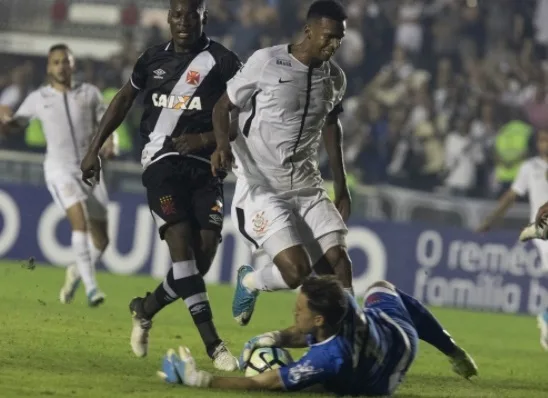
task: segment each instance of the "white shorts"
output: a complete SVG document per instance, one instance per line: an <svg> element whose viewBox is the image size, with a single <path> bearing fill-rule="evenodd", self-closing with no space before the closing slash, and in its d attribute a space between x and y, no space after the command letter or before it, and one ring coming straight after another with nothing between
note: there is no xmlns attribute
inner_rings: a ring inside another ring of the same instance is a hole
<svg viewBox="0 0 548 398"><path fill-rule="evenodd" d="M277 232L283 229L289 229L292 233L285 234L282 245L286 247L279 247L278 252L286 248L315 241L328 234L339 232L344 236L347 232L346 226L338 211L323 188L319 187L306 188L281 192L274 191L266 187L248 184L245 180L238 179L236 185L232 204L231 217L242 235L254 251L261 248L265 242ZM273 258L277 253L270 252L269 255ZM275 247L276 245L269 242L269 247Z"/></svg>
<svg viewBox="0 0 548 398"><path fill-rule="evenodd" d="M69 172L65 173L46 174L46 183L49 191L55 203L64 211L80 202L85 203L89 219L103 221L107 220L107 208L109 200L103 177L100 178L100 183L90 187L81 180L81 174L78 172Z"/></svg>

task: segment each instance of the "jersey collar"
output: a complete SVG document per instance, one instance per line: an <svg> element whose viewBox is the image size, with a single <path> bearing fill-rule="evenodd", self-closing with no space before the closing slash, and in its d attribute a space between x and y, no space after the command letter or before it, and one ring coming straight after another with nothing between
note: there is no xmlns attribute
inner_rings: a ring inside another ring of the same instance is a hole
<svg viewBox="0 0 548 398"><path fill-rule="evenodd" d="M192 52L200 52L205 50L211 45L211 41L204 32L197 42L195 47ZM174 52L174 48L173 39L167 43L167 44L164 50L165 51L167 51Z"/></svg>

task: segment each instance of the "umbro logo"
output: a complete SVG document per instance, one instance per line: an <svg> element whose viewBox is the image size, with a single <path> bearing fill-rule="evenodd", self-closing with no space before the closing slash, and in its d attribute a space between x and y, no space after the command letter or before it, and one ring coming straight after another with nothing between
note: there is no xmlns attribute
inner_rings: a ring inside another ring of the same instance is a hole
<svg viewBox="0 0 548 398"><path fill-rule="evenodd" d="M162 69L158 69L154 71L153 70L154 76L155 74L154 79L163 79L166 72Z"/></svg>

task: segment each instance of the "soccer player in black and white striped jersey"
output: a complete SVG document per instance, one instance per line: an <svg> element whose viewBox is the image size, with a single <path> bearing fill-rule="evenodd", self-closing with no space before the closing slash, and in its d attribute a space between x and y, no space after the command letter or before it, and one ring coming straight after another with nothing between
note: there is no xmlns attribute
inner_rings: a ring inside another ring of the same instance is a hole
<svg viewBox="0 0 548 398"><path fill-rule="evenodd" d="M131 78L114 98L106 112L88 153L81 166L84 180L98 176L100 164L97 158L98 150L106 139L123 120L138 94L142 95L145 108L141 123L143 179L151 213L158 226L160 235L167 242L173 264L165 279L152 294L133 299L130 304L133 320L131 346L136 356L146 356L148 348L148 337L154 315L167 305L181 297L190 312L215 367L222 370L232 371L238 367L237 360L230 353L216 331L203 277L208 272L220 240L223 221L223 176L212 176L209 158L215 147L212 122L212 111L215 104L226 89L226 84L242 66L238 57L220 44L209 39L202 30L208 19L204 0L171 0L168 18L172 36L171 41L148 48L136 62Z"/></svg>

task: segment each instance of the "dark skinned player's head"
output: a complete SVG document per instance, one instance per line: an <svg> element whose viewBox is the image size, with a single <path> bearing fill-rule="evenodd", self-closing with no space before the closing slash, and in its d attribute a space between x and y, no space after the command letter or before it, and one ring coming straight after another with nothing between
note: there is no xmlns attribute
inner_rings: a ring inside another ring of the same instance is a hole
<svg viewBox="0 0 548 398"><path fill-rule="evenodd" d="M66 44L56 44L50 48L48 54L47 73L51 81L59 84L66 85L71 82L75 64L74 56L69 48Z"/></svg>
<svg viewBox="0 0 548 398"><path fill-rule="evenodd" d="M207 22L207 12L205 0L170 0L170 9L168 13L168 22L173 40L177 49L189 49L193 47L202 35L204 26Z"/></svg>
<svg viewBox="0 0 548 398"><path fill-rule="evenodd" d="M308 42L308 47L310 52L310 56L315 60L324 62L329 60L334 54L340 46L342 40L345 35L347 15L343 7L339 2L332 0L318 0L311 5L307 14L307 19L305 29L305 38Z"/></svg>

